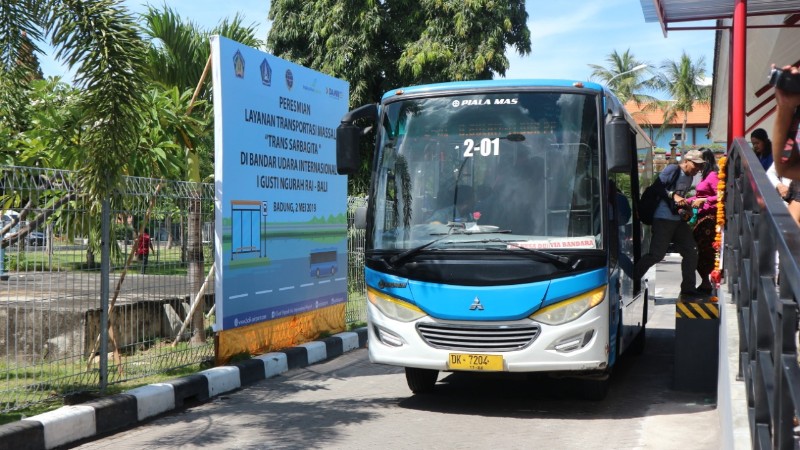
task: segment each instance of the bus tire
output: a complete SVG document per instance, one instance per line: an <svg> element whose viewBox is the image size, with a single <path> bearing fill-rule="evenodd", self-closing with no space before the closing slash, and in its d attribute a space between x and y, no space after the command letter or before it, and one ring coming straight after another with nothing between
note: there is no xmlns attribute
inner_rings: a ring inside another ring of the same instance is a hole
<svg viewBox="0 0 800 450"><path fill-rule="evenodd" d="M438 371L431 369L425 369L406 367L405 369L405 373L408 386L411 391L416 394L428 393L433 391L435 385L438 377Z"/></svg>

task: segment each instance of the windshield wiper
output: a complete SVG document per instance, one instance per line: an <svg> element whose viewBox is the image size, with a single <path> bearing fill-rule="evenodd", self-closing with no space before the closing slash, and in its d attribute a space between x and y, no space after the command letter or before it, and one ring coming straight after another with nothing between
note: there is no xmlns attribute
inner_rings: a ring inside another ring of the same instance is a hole
<svg viewBox="0 0 800 450"><path fill-rule="evenodd" d="M447 233L431 233L430 236L441 236L433 240L424 244L417 246L395 255L388 259L388 264L392 269L398 263L418 253L434 244L439 242L448 237L457 234L471 235L476 234L481 234L510 233L510 230L472 231L465 230L465 224L456 222L450 222L446 225L450 228Z"/></svg>
<svg viewBox="0 0 800 450"><path fill-rule="evenodd" d="M571 264L571 258L562 255L558 255L544 251L523 246L511 240L495 238L485 239L470 241L465 241L464 243L472 242L473 243L499 243L504 244L523 250L527 252L544 258L550 261L558 263L570 268L575 269L580 260L576 261L575 264Z"/></svg>
<svg viewBox="0 0 800 450"><path fill-rule="evenodd" d="M426 248L450 236L452 234L450 233L445 234L445 235L424 244L412 248L400 253L393 256L388 259L388 264L393 268L398 263L420 252Z"/></svg>

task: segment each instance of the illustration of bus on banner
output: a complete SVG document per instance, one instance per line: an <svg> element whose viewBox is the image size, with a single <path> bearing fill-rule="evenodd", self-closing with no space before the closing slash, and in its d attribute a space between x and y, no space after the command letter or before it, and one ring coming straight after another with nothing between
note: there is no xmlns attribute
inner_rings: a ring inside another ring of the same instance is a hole
<svg viewBox="0 0 800 450"><path fill-rule="evenodd" d="M337 256L336 248L327 248L314 251L309 255L309 273L311 277L333 276L338 271Z"/></svg>

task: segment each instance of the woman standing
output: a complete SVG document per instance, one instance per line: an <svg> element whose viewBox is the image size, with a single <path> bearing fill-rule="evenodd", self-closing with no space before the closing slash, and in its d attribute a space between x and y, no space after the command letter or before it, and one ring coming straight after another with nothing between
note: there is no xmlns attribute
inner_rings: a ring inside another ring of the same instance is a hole
<svg viewBox="0 0 800 450"><path fill-rule="evenodd" d="M769 139L766 131L762 128L758 128L751 133L751 145L765 171L773 164L772 147L771 141Z"/></svg>
<svg viewBox="0 0 800 450"><path fill-rule="evenodd" d="M697 212L697 221L693 229L693 234L698 248L698 259L697 270L701 279L701 283L696 290L709 294L713 291L709 276L714 267L716 250L712 247L716 236L716 220L717 204L718 168L714 154L710 149L701 148L702 156L705 161L701 175L701 180L696 187L695 195L687 200Z"/></svg>

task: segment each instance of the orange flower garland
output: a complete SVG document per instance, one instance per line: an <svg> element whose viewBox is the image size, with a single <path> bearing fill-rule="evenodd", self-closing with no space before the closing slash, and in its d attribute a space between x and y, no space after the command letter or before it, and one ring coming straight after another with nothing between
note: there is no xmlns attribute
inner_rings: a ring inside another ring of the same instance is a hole
<svg viewBox="0 0 800 450"><path fill-rule="evenodd" d="M719 170L718 175L719 180L717 188L717 205L716 228L716 237L713 246L716 251L714 268L710 275L710 279L718 289L723 276L723 272L720 268L720 261L722 246L722 234L725 224L725 188L727 158L723 156L718 161Z"/></svg>

